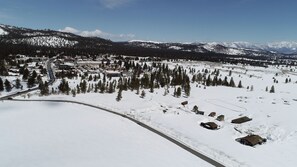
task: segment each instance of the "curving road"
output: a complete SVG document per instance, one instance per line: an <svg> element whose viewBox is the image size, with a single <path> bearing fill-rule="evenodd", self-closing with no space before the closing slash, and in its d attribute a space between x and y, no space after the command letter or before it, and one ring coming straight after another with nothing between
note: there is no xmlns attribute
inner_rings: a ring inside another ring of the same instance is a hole
<svg viewBox="0 0 297 167"><path fill-rule="evenodd" d="M81 102L66 100L30 100L12 99L5 99L3 100L12 101L21 101L26 102L30 101L37 102L44 102L63 103L69 103L82 105L105 111L112 114L119 116L120 116L129 120L150 131L164 138L173 143L192 154L197 157L205 161L214 166L219 167L223 167L225 166L221 163L204 155L193 149L181 142L156 129L153 128L139 121L124 114L113 111L112 110L97 106Z"/></svg>
<svg viewBox="0 0 297 167"><path fill-rule="evenodd" d="M202 154L179 141L167 135L162 132L147 125L139 121L124 114L113 111L112 110L93 105L81 102L66 100L31 100L11 99L14 97L31 92L32 91L38 90L38 88L32 88L34 89L30 89L10 95L6 96L0 98L0 100L17 101L21 101L26 102L30 101L43 102L66 103L69 103L82 105L102 110L115 115L120 116L129 120L150 131L164 138L173 143L192 154L197 157L205 161L214 166L219 167L223 167L225 166L221 163ZM55 58L52 58L48 60L47 65L47 69L49 78L49 85L53 84L55 81L55 77L53 71L51 67L51 63L53 62Z"/></svg>

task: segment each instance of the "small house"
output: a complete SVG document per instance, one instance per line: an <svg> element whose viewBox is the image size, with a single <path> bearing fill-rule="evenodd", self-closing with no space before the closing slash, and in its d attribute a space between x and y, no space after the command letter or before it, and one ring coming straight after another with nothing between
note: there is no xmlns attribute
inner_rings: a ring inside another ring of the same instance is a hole
<svg viewBox="0 0 297 167"><path fill-rule="evenodd" d="M220 121L224 121L224 115L219 115L216 119L216 120Z"/></svg>
<svg viewBox="0 0 297 167"><path fill-rule="evenodd" d="M207 116L214 117L216 116L216 112L212 112Z"/></svg>
<svg viewBox="0 0 297 167"><path fill-rule="evenodd" d="M201 126L207 129L214 130L218 129L218 125L216 123L212 122L207 122L205 123L201 122L200 125Z"/></svg>
<svg viewBox="0 0 297 167"><path fill-rule="evenodd" d="M234 119L230 122L236 124L241 124L252 120L252 119L245 116L243 117L242 117L235 119Z"/></svg>
<svg viewBox="0 0 297 167"><path fill-rule="evenodd" d="M200 110L196 111L195 113L200 115L204 115L204 111L198 111Z"/></svg>
<svg viewBox="0 0 297 167"><path fill-rule="evenodd" d="M242 144L250 146L256 146L254 145L265 143L267 140L266 139L261 137L257 135L250 135L240 138L236 139L236 141L240 142Z"/></svg>
<svg viewBox="0 0 297 167"><path fill-rule="evenodd" d="M185 101L181 103L183 106L187 105L188 103L188 101Z"/></svg>

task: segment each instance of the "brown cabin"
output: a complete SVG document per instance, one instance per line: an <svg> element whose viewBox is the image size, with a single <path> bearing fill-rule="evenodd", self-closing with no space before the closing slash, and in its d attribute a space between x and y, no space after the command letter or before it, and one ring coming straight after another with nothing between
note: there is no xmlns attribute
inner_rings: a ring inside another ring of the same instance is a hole
<svg viewBox="0 0 297 167"><path fill-rule="evenodd" d="M218 125L216 123L212 122L207 122L205 123L201 122L200 125L201 126L207 129L214 130L218 129Z"/></svg>
<svg viewBox="0 0 297 167"><path fill-rule="evenodd" d="M242 117L235 119L234 119L230 122L236 124L241 124L252 120L252 119L245 116L243 117Z"/></svg>
<svg viewBox="0 0 297 167"><path fill-rule="evenodd" d="M220 121L224 121L224 115L219 115L216 119L216 120Z"/></svg>
<svg viewBox="0 0 297 167"><path fill-rule="evenodd" d="M266 139L261 137L257 135L249 135L241 138L235 139L242 144L250 146L254 146L258 144L261 144L266 142Z"/></svg>
<svg viewBox="0 0 297 167"><path fill-rule="evenodd" d="M204 115L204 111L196 111L196 114L203 115Z"/></svg>
<svg viewBox="0 0 297 167"><path fill-rule="evenodd" d="M188 103L188 101L185 101L181 103L183 106L187 105Z"/></svg>
<svg viewBox="0 0 297 167"><path fill-rule="evenodd" d="M214 117L216 116L216 112L212 112L207 116Z"/></svg>

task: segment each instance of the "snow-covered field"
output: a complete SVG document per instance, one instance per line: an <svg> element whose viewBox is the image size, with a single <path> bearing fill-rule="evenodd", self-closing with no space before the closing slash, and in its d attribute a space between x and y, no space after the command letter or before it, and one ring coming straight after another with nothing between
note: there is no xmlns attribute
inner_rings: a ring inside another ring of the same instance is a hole
<svg viewBox="0 0 297 167"><path fill-rule="evenodd" d="M220 70L220 78L227 76L228 80L233 76L236 86L241 79L244 88L234 88L221 86L207 87L194 83L191 84L191 93L190 97L184 97L176 98L172 96L174 88L170 88L170 93L164 97L164 89L155 90L152 94L147 89L145 98L140 98L135 91L124 91L122 100L118 102L116 100L117 93L109 94L91 93L83 94L79 94L74 97L70 95L54 95L43 97L32 94L30 95L31 99L65 99L84 102L108 108L118 112L126 114L166 133L210 157L228 166L294 166L297 162L295 158L297 142L297 114L294 112L297 107L297 71L296 67L271 66L268 68L239 65L235 65L204 62L167 62L170 67L174 67L177 64L182 65L186 70L189 66L197 70L207 69L211 71L215 69ZM256 134L268 140L265 144L251 147L240 144L235 139L249 134ZM213 131L202 128L199 124L208 121L213 121L220 125L220 129ZM252 121L239 125L231 124L231 120L243 116L252 117ZM216 121L214 117L208 117L209 112L215 112L219 115L225 115L225 121L221 122ZM205 115L197 115L191 111L194 105L198 106L200 110L205 112ZM78 80L69 80L70 86L75 87L80 81ZM275 93L270 93L266 91L266 86L269 90L273 84L275 88ZM185 101L189 101L188 105L184 107L179 103ZM285 79L290 79L291 82L285 83ZM21 100L29 96L20 96ZM53 85L58 86L59 80ZM229 76L231 70L233 73ZM166 109L166 113L162 112Z"/></svg>
<svg viewBox="0 0 297 167"><path fill-rule="evenodd" d="M103 111L83 106L70 104L35 102L9 102L5 101L0 103L0 167L80 167L85 166L89 167L102 166L106 167L123 166L129 167L136 166L145 166L150 167L155 166L160 167L177 166L175 167L186 166L210 166L210 165L175 145L155 134L121 117L110 114Z"/></svg>
<svg viewBox="0 0 297 167"><path fill-rule="evenodd" d="M173 88L170 89L170 95L163 96L164 90L160 89L151 94L146 89L146 95L143 99L131 91L123 92L123 98L119 103L115 99L118 94L102 94L98 93L80 94L75 97L63 95L57 95L41 98L46 99L68 99L76 101L80 101L104 107L129 115L167 133L208 156L221 162L227 166L294 166L297 162L295 157L297 142L297 129L296 122L297 94L296 83L297 79L296 68L292 67L293 71L286 67L271 67L267 68L246 66L223 65L215 63L199 62L185 62L182 66L195 68L198 70L205 68L212 69L210 70L219 69L222 76L228 75L231 69L236 86L240 79L245 88L234 88L219 86L215 87L199 88L200 85L192 84L191 89L191 96L187 98L184 97L176 98L172 96ZM245 136L248 134L256 134L268 139L265 144L252 147L243 145L235 141L236 138ZM213 131L202 128L199 124L208 121L214 121L222 127L219 130ZM241 116L247 116L252 118L252 121L239 125L230 124L231 120ZM225 115L225 121L219 122L214 118L206 116L211 112L215 112L219 115ZM197 115L191 112L194 105L198 106L200 110L205 111L205 115ZM266 87L270 88L274 84L276 93L270 93L265 91ZM186 100L190 103L184 108L180 103ZM291 83L285 83L285 78L291 78ZM253 91L246 89L247 86L253 86ZM273 77L275 77L278 83L273 82ZM39 99L42 97L36 96L31 97ZM164 115L163 110L168 110ZM175 63L169 64L173 66Z"/></svg>

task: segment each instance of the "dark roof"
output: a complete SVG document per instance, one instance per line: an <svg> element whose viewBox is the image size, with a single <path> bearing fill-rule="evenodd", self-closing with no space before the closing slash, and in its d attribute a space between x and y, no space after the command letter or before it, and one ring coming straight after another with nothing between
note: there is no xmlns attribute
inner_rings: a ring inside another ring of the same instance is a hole
<svg viewBox="0 0 297 167"><path fill-rule="evenodd" d="M214 117L216 114L216 112L212 112L207 116Z"/></svg>
<svg viewBox="0 0 297 167"><path fill-rule="evenodd" d="M184 105L187 105L188 103L188 101L185 101L180 104Z"/></svg>
<svg viewBox="0 0 297 167"><path fill-rule="evenodd" d="M251 146L254 146L258 144L262 144L262 143L266 142L266 139L264 139L261 137L257 135L250 135L237 139L240 143Z"/></svg>
<svg viewBox="0 0 297 167"><path fill-rule="evenodd" d="M219 115L216 120L221 121L223 121L225 117L224 115Z"/></svg>
<svg viewBox="0 0 297 167"><path fill-rule="evenodd" d="M232 120L231 123L239 124L247 122L252 120L252 119L245 116L243 117L242 117Z"/></svg>
<svg viewBox="0 0 297 167"><path fill-rule="evenodd" d="M213 122L209 122L205 123L202 122L200 125L208 129L213 129L211 130L216 129L218 129L218 125L217 124Z"/></svg>

